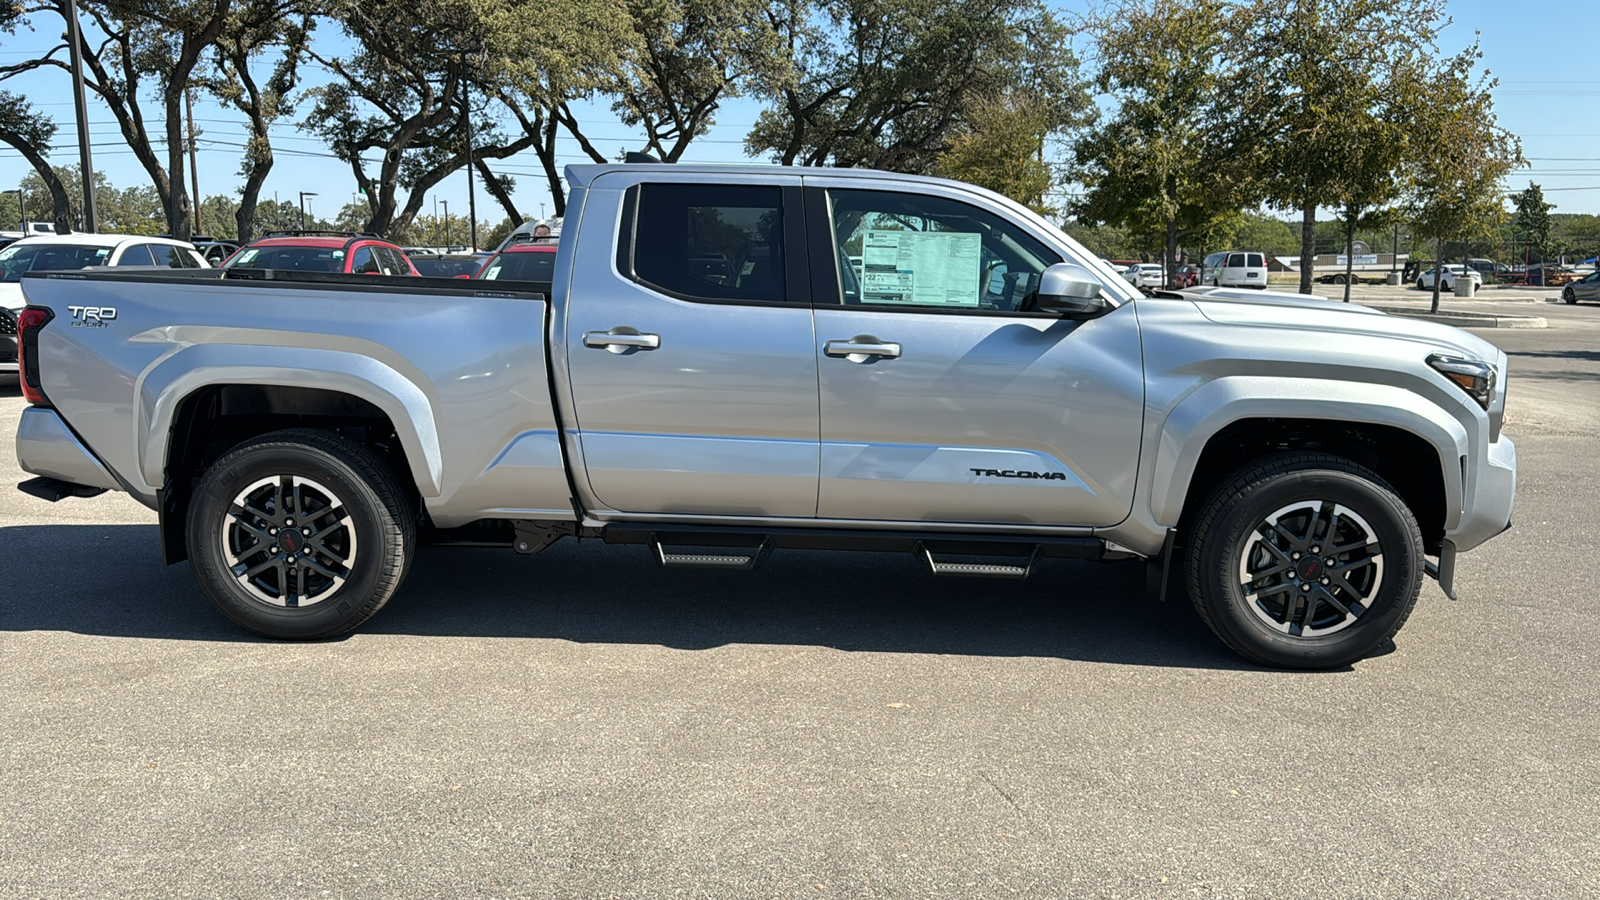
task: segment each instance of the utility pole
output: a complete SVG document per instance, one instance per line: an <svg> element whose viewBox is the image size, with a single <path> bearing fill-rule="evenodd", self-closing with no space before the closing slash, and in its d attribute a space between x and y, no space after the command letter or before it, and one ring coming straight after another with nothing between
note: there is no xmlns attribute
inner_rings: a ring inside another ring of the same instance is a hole
<svg viewBox="0 0 1600 900"><path fill-rule="evenodd" d="M83 223L86 233L96 233L98 226L93 185L94 177L86 103L85 88L82 71L81 37L76 0L65 0L65 13L67 19L76 121L79 139L80 161L80 173L84 194ZM57 223L57 230L61 231L64 223Z"/></svg>
<svg viewBox="0 0 1600 900"><path fill-rule="evenodd" d="M466 168L468 184L471 251L476 252L478 250L475 207L475 194L473 168L473 138L469 97L467 80L463 78L462 89L463 121L465 130L466 150ZM466 57L462 55L463 75L465 75Z"/></svg>
<svg viewBox="0 0 1600 900"><path fill-rule="evenodd" d="M193 187L194 207L194 226L192 236L204 234L201 213L201 193L198 181L194 117L192 99L192 91L186 86L184 91L188 123L188 146L191 182Z"/></svg>

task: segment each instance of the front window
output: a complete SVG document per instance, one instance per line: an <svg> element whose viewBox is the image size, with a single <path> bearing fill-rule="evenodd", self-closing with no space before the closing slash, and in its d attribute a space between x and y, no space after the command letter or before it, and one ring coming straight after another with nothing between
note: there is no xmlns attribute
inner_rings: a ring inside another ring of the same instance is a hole
<svg viewBox="0 0 1600 900"><path fill-rule="evenodd" d="M20 281L22 274L29 271L64 271L106 265L111 253L111 248L71 245L35 244L14 244L0 251L0 282L13 283Z"/></svg>
<svg viewBox="0 0 1600 900"><path fill-rule="evenodd" d="M835 241L836 267L842 301L848 305L967 311L1014 312L1031 310L1043 269L1062 260L1058 255L1008 221L965 203L926 195L876 191L832 190L828 191ZM1128 274L1138 275L1137 265Z"/></svg>

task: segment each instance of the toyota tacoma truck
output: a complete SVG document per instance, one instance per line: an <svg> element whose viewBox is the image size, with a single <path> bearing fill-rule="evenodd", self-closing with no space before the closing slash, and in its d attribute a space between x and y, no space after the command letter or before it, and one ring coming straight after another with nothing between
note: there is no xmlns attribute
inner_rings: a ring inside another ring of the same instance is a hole
<svg viewBox="0 0 1600 900"><path fill-rule="evenodd" d="M234 623L265 636L308 640L342 634L376 614L402 583L420 541L499 546L530 555L565 537L646 546L663 567L755 568L769 554L797 548L913 553L932 575L1024 578L1045 559L1146 560L1153 591L1180 584L1221 641L1252 661L1287 667L1342 667L1382 646L1404 623L1428 574L1451 596L1455 558L1509 527L1515 485L1515 447L1503 433L1507 356L1458 329L1301 296L1208 289L1140 295L1112 269L1040 217L1007 198L958 182L858 170L623 164L570 167L571 198L549 283L395 279L272 271L30 273L19 323L24 410L15 442L28 493L52 499L120 489L157 511L165 561L189 561L201 590Z"/></svg>

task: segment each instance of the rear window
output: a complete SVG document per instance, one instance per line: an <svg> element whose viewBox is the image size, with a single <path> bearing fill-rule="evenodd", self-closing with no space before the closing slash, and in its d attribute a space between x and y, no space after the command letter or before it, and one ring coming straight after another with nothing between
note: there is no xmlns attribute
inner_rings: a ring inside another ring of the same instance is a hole
<svg viewBox="0 0 1600 900"><path fill-rule="evenodd" d="M641 283L685 299L764 301L785 300L784 265L782 251L782 192L778 186L647 183L639 186L635 221L623 223L623 243L632 260L623 260L624 274Z"/></svg>
<svg viewBox="0 0 1600 900"><path fill-rule="evenodd" d="M484 261L480 258L441 258L413 257L410 262L422 276L453 278L462 275L470 276L476 273Z"/></svg>
<svg viewBox="0 0 1600 900"><path fill-rule="evenodd" d="M487 280L499 280L545 282L553 282L553 271L556 254L552 252L523 252L507 253L503 252L492 259L483 269L480 278Z"/></svg>
<svg viewBox="0 0 1600 900"><path fill-rule="evenodd" d="M1265 265L1263 255L1258 253L1249 253L1247 256L1247 266L1253 268L1263 267Z"/></svg>
<svg viewBox="0 0 1600 900"><path fill-rule="evenodd" d="M320 272L343 272L346 254L343 248L283 247L246 247L225 263L225 268L275 269Z"/></svg>
<svg viewBox="0 0 1600 900"><path fill-rule="evenodd" d="M1242 267L1246 266L1246 254L1240 253L1234 253L1229 255L1226 263L1227 267Z"/></svg>

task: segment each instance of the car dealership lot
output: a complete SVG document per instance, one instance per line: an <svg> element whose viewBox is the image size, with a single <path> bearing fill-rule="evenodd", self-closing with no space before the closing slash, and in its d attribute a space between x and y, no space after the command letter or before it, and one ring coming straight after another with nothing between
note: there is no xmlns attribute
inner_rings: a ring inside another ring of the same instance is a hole
<svg viewBox="0 0 1600 900"><path fill-rule="evenodd" d="M0 832L0 895L362 897L460 895L1063 896L1592 896L1600 892L1600 664L1600 604L1588 574L1600 552L1600 306L1472 304L1549 318L1549 329L1481 331L1513 356L1508 431L1519 442L1521 479L1514 530L1462 559L1455 604L1430 584L1393 651L1331 674L1260 670L1223 649L1178 595L1161 605L1143 596L1141 568L1055 561L1026 583L927 579L906 556L777 553L758 573L658 572L643 550L566 542L533 559L490 550L423 549L404 589L377 619L344 640L302 645L263 642L237 631L201 598L186 566L161 567L153 514L119 494L47 505L8 488L22 478L9 447L22 402L13 388L0 389Z"/></svg>

